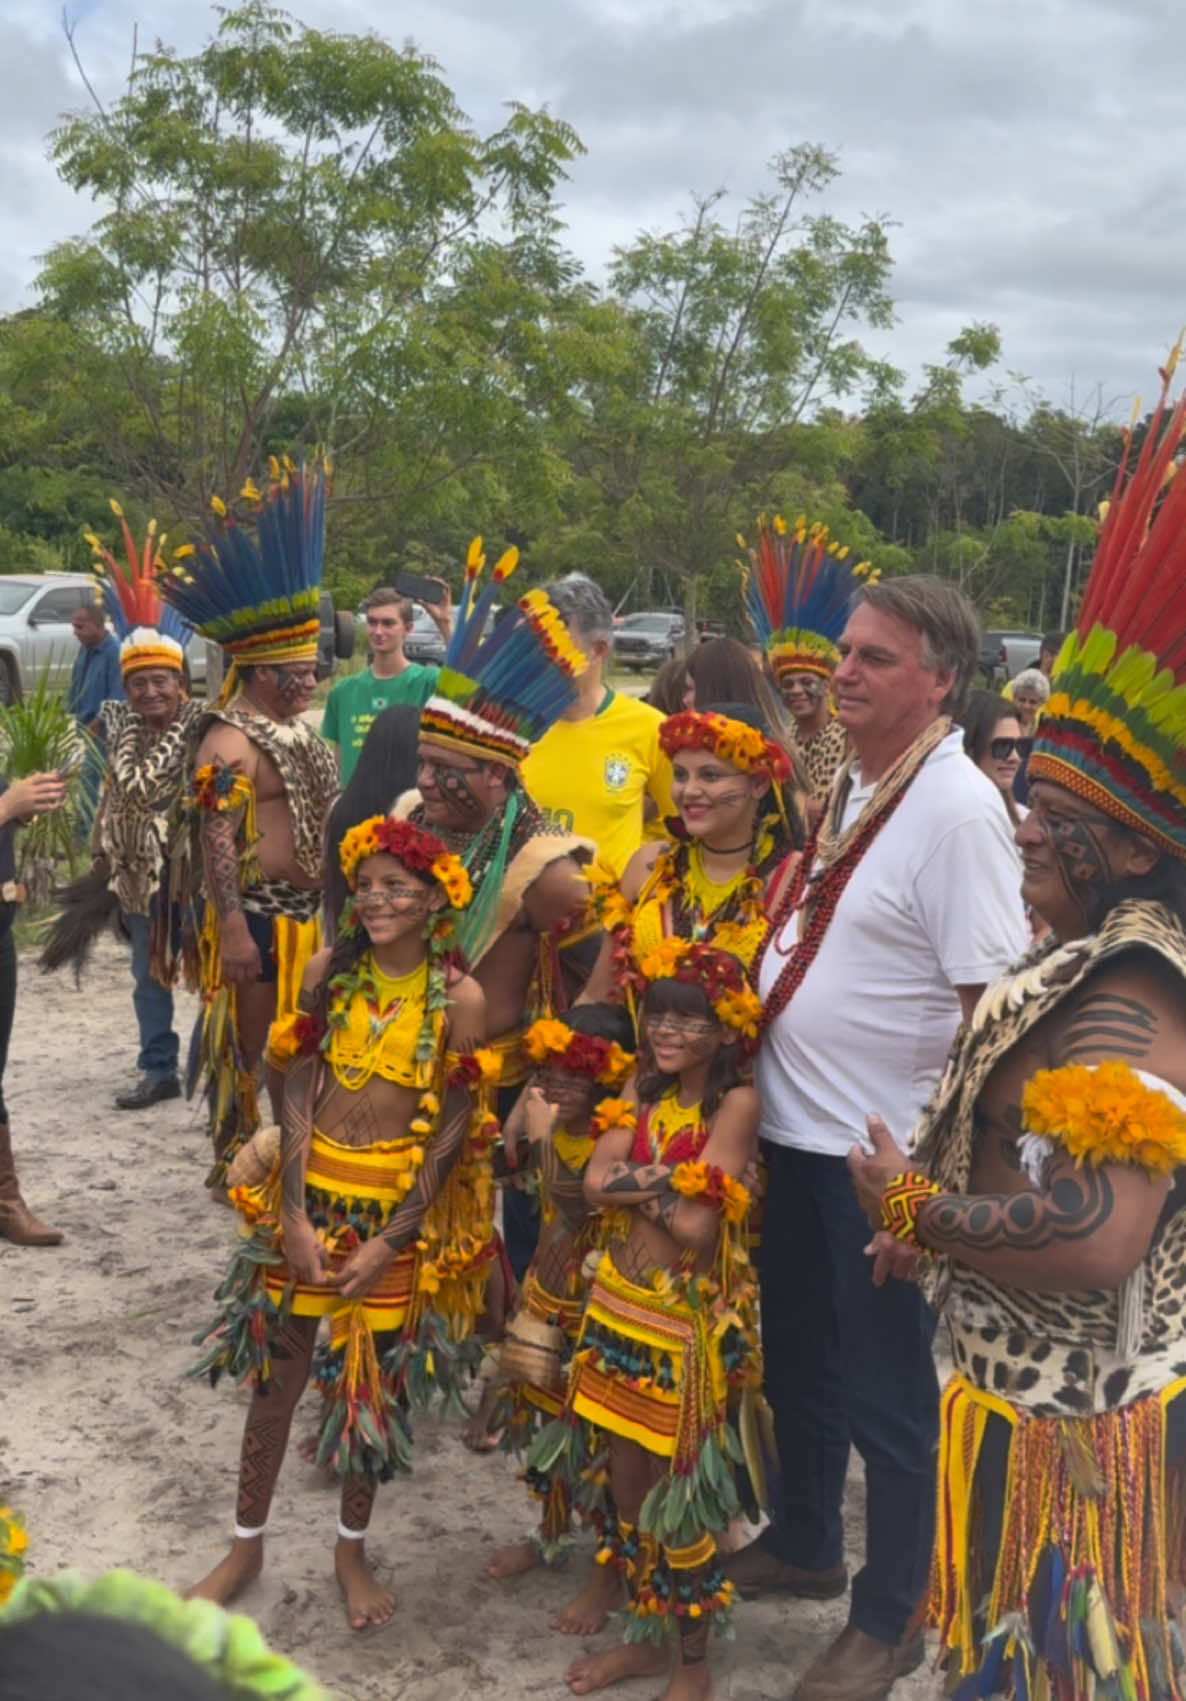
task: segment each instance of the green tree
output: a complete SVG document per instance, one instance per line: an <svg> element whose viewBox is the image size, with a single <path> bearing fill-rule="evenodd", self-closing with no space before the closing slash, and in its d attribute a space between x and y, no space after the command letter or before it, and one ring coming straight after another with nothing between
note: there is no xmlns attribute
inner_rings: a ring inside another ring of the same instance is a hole
<svg viewBox="0 0 1186 1701"><path fill-rule="evenodd" d="M212 493L234 493L279 437L319 435L340 451L343 499L363 500L391 471L390 415L406 408L416 427L395 440L426 471L417 479L402 466L396 489L432 510L432 495L484 440L488 459L521 452L536 427L524 389L500 383L499 343L513 314L482 320L476 299L494 278L511 278L545 295L557 263L552 192L580 143L571 128L543 113L512 104L502 127L482 137L466 122L432 61L410 46L307 29L262 0L223 14L216 36L188 59L163 46L136 55L126 91L115 104L69 118L52 138L53 155L66 182L100 202L101 216L86 235L50 250L39 283L46 310L84 340L116 405L107 421L109 458L148 502L183 515L201 510ZM462 406L427 408L424 390L438 403L451 351L444 346L465 299L472 315L457 351ZM469 369L482 371L485 385L465 381Z"/></svg>
<svg viewBox="0 0 1186 1701"><path fill-rule="evenodd" d="M644 235L615 254L609 281L637 352L618 382L597 387L589 396L586 439L579 454L588 470L575 489L583 501L591 482L606 517L616 571L658 579L681 592L689 633L694 629L699 591L708 574L735 555L734 535L765 502L771 478L785 468L789 444L812 411L885 374L854 336L859 325L888 326L892 315L887 288L890 264L886 221L874 219L849 227L817 206L839 171L834 157L819 146L799 145L777 155L771 165L773 188L748 202L732 229L718 215L724 193L704 197L676 232Z"/></svg>

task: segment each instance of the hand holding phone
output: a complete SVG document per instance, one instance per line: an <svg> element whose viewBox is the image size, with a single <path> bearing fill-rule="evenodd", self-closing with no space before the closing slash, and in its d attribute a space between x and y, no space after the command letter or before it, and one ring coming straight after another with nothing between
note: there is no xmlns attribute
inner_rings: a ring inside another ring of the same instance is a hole
<svg viewBox="0 0 1186 1701"><path fill-rule="evenodd" d="M448 599L448 589L444 582L436 578L401 569L395 576L394 588L403 596L420 603L438 606Z"/></svg>

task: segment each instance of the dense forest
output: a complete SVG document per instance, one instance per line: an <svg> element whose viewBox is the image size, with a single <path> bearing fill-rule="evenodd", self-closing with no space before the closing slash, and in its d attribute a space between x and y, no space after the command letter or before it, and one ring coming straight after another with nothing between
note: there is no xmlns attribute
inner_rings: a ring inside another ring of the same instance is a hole
<svg viewBox="0 0 1186 1701"><path fill-rule="evenodd" d="M216 494L232 496L270 453L324 442L336 460L326 571L331 590L350 602L399 563L456 577L472 532L519 544L532 579L579 567L592 572L623 607L680 606L738 624L737 545L760 510L805 511L888 572L933 570L962 584L988 624L1061 625L1090 560L1096 509L1114 477L1123 436L1097 394L1055 406L1006 369L996 327L974 319L915 381L869 355L862 340L893 325L891 230L886 222L843 223L827 211L838 162L822 148L798 141L770 162L767 192L741 208L705 194L665 234L643 233L608 257L603 281L594 284L567 250L557 199L581 141L559 118L514 104L496 133L476 134L432 61L376 37L320 34L258 0L224 16L200 54L141 50L123 97L64 120L49 146L90 227L44 256L33 307L0 321L0 571L85 565L84 529L107 530L112 493L139 519L153 513L178 544Z"/></svg>

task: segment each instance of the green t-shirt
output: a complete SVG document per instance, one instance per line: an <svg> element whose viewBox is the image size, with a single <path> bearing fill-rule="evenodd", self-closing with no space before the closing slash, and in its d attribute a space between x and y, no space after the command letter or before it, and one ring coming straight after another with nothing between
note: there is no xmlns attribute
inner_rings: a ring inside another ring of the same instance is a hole
<svg viewBox="0 0 1186 1701"><path fill-rule="evenodd" d="M438 667L411 664L397 675L387 678L376 678L370 668L343 678L334 684L327 699L321 730L322 737L338 747L341 783L346 784L356 766L369 728L379 713L395 703L422 707L435 690L439 672Z"/></svg>

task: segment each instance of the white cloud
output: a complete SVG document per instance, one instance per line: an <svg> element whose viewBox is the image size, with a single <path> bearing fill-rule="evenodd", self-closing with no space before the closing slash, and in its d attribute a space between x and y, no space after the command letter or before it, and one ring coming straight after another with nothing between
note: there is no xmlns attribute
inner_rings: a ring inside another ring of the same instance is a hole
<svg viewBox="0 0 1186 1701"><path fill-rule="evenodd" d="M1186 42L1186 10L1155 0L876 0L499 0L409 0L395 15L372 0L311 0L299 13L311 25L410 38L438 59L463 108L481 128L495 125L508 98L543 104L574 124L589 149L562 192L573 250L594 270L641 227L671 228L693 192L726 186L737 201L765 186L764 163L781 146L817 140L839 153L843 176L826 204L843 218L886 212L899 222L893 238L898 326L869 340L906 369L940 356L948 337L973 318L1000 323L1007 367L1028 373L1056 397L1072 375L1113 395L1150 389L1154 368L1186 313L1186 199L1179 173L1186 132L1178 72ZM0 114L0 310L27 303L37 255L53 240L85 228L93 210L58 183L43 142L61 111L85 99L50 7L14 0L6 9L6 45L23 75L10 79ZM127 67L135 0L96 0L77 10L79 47L102 97L116 95ZM190 52L214 26L214 13L158 0L150 32Z"/></svg>

